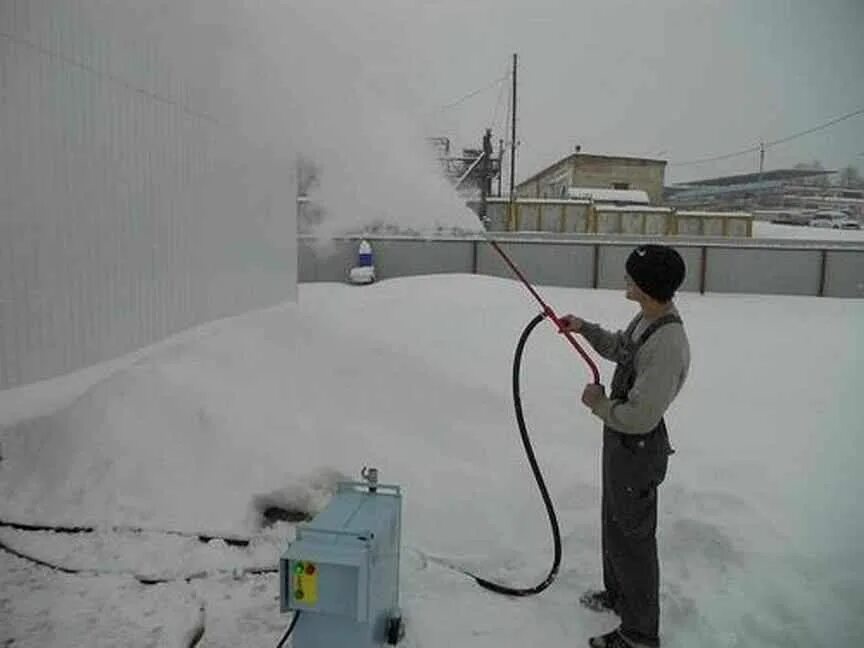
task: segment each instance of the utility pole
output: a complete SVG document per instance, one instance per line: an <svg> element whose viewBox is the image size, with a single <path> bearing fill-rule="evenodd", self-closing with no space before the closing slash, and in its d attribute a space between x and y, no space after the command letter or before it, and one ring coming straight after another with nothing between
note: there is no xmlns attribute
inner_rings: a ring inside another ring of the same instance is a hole
<svg viewBox="0 0 864 648"><path fill-rule="evenodd" d="M761 183L763 177L765 154L765 145L764 141L760 141L760 152L759 171L758 182ZM760 195L761 187L756 193L754 199L754 203L758 206L764 199L764 195L762 200L760 200Z"/></svg>
<svg viewBox="0 0 864 648"><path fill-rule="evenodd" d="M493 149L492 144L492 136L491 129L486 129L485 133L482 140L482 149L480 167L481 200L480 213L481 219L485 227L487 219L487 200L491 192L491 169Z"/></svg>
<svg viewBox="0 0 864 648"><path fill-rule="evenodd" d="M759 181L761 181L764 169L765 151L765 146L764 141L760 143L760 152L759 175Z"/></svg>
<svg viewBox="0 0 864 648"><path fill-rule="evenodd" d="M514 52L513 57L512 84L512 115L511 138L510 180L510 196L511 204L514 199L515 185L516 142L516 125L517 103L517 71L518 55Z"/></svg>
<svg viewBox="0 0 864 648"><path fill-rule="evenodd" d="M504 140L499 138L498 172L498 189L497 194L501 198L502 194L503 166L504 144Z"/></svg>

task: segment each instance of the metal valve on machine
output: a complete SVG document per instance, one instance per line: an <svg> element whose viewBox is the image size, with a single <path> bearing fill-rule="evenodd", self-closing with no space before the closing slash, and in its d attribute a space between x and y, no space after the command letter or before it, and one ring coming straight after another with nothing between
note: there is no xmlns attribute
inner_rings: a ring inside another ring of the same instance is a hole
<svg viewBox="0 0 864 648"><path fill-rule="evenodd" d="M370 492L374 492L377 490L378 480L378 472L377 468L372 468L364 467L361 471L361 478L369 484Z"/></svg>
<svg viewBox="0 0 864 648"><path fill-rule="evenodd" d="M294 630L292 639L294 648L375 648L398 644L404 636L405 631L399 604L399 562L401 539L401 491L399 486L380 484L377 468L363 467L360 482L341 482L326 508L307 524L298 526L296 537L280 558L280 610L303 613Z"/></svg>

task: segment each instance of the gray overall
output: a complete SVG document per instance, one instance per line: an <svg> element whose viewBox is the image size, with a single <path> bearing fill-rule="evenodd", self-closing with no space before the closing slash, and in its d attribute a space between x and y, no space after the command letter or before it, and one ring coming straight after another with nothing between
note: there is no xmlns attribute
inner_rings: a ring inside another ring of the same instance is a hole
<svg viewBox="0 0 864 648"><path fill-rule="evenodd" d="M603 452L602 538L604 585L621 616L621 630L627 637L651 646L659 646L659 568L656 537L657 515L657 488L666 476L668 456L674 452L669 443L665 422L661 419L658 425L648 434L624 434L604 425ZM625 402L636 378L635 359L637 351L658 328L672 322L681 322L679 316L668 314L653 322L635 342L631 338L640 318L635 319L626 332L626 347L623 359L618 362L612 381L610 398Z"/></svg>

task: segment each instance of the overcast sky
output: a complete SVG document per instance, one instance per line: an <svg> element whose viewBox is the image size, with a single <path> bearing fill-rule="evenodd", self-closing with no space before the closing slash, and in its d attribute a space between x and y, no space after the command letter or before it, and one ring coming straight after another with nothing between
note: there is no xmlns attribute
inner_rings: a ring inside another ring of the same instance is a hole
<svg viewBox="0 0 864 648"><path fill-rule="evenodd" d="M526 177L581 145L584 152L657 156L670 161L667 182L758 170L757 153L718 163L682 166L673 163L733 152L795 133L864 107L864 0L631 0L413 0L377 0L373 3L330 2L313 9L323 39L343 42L345 61L365 84L379 85L430 133L450 137L456 147L477 146L484 128L495 123L495 139L505 136L506 94L494 80L508 73L513 52L519 54L517 179ZM767 150L766 168L779 168L818 158L831 169L854 163L864 169L864 114L824 131ZM485 86L486 90L448 109L439 108Z"/></svg>

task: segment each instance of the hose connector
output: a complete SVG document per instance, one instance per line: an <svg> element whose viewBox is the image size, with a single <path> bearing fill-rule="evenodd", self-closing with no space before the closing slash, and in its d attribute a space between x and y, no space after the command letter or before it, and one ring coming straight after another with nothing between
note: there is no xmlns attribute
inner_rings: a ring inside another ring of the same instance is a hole
<svg viewBox="0 0 864 648"><path fill-rule="evenodd" d="M373 493L377 491L378 481L378 469L376 468L363 467L361 471L361 475L362 479L368 483L369 487L369 491Z"/></svg>

